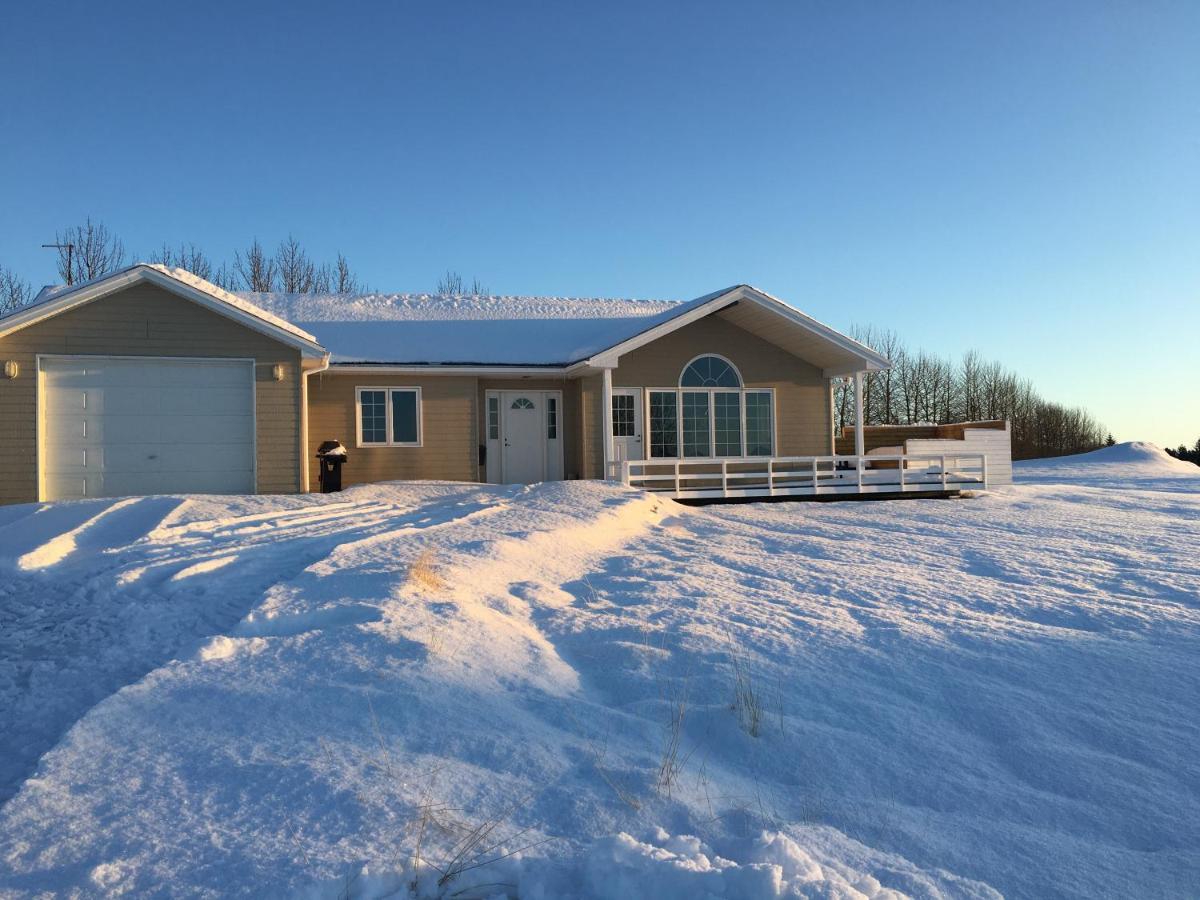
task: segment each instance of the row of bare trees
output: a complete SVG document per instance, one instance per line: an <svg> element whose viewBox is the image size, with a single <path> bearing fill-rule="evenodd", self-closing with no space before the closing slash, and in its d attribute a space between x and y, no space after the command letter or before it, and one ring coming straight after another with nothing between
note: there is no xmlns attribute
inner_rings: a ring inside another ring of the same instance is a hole
<svg viewBox="0 0 1200 900"><path fill-rule="evenodd" d="M202 249L190 243L173 247L166 244L150 255L147 261L184 269L229 290L325 294L356 294L364 290L344 255L339 252L334 263L316 262L293 236L289 235L270 255L256 237L245 250L235 252L233 264L214 264ZM46 246L56 249L58 274L66 286L92 280L121 269L131 259L122 240L102 222L93 221L90 217L84 223L55 233L55 243ZM21 306L33 299L32 285L7 268L0 266L0 311Z"/></svg>
<svg viewBox="0 0 1200 900"><path fill-rule="evenodd" d="M1095 449L1106 443L1106 431L1085 409L1063 405L1044 399L1029 380L972 350L956 361L921 350L910 351L896 332L871 326L854 328L851 333L856 339L880 352L892 362L892 369L867 375L864 380L864 422L869 425L942 424L954 422L1008 419L1012 424L1012 447L1015 460L1080 453ZM854 423L854 395L852 383L844 380L835 386L835 414L839 428Z"/></svg>

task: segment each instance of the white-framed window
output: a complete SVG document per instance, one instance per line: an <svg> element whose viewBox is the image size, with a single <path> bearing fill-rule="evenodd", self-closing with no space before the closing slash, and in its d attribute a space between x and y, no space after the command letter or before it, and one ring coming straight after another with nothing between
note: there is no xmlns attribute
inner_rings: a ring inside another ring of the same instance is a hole
<svg viewBox="0 0 1200 900"><path fill-rule="evenodd" d="M646 391L649 458L724 459L766 457L774 454L775 412L774 390L770 388L745 388L740 373L732 362L716 354L706 354L695 358L682 369L677 388L651 388Z"/></svg>
<svg viewBox="0 0 1200 900"><path fill-rule="evenodd" d="M417 387L370 387L356 387L357 440L358 446L421 447L423 441L421 388Z"/></svg>

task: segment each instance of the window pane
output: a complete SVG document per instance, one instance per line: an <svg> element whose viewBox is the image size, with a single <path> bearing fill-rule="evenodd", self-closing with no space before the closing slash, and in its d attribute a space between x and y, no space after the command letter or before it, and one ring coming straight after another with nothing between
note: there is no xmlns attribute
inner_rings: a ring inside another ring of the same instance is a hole
<svg viewBox="0 0 1200 900"><path fill-rule="evenodd" d="M557 398L550 396L547 400L547 439L552 440L557 439Z"/></svg>
<svg viewBox="0 0 1200 900"><path fill-rule="evenodd" d="M714 400L715 456L741 456L741 395L737 392L721 392L713 394Z"/></svg>
<svg viewBox="0 0 1200 900"><path fill-rule="evenodd" d="M726 361L715 356L705 356L699 358L688 365L682 374L680 382L682 387L741 387L741 381L736 371Z"/></svg>
<svg viewBox="0 0 1200 900"><path fill-rule="evenodd" d="M682 408L683 418L683 457L711 457L710 438L710 426L709 393L683 392Z"/></svg>
<svg viewBox="0 0 1200 900"><path fill-rule="evenodd" d="M516 398L511 405L511 409L518 410L531 410L536 408L533 402L529 399L524 397Z"/></svg>
<svg viewBox="0 0 1200 900"><path fill-rule="evenodd" d="M673 458L678 456L677 393L672 392L650 392L649 399L650 423L650 457L655 458Z"/></svg>
<svg viewBox="0 0 1200 900"><path fill-rule="evenodd" d="M746 453L750 456L770 456L773 451L773 430L771 396L770 392L747 392L745 396L746 410Z"/></svg>
<svg viewBox="0 0 1200 900"><path fill-rule="evenodd" d="M635 398L631 395L612 395L612 421L613 437L635 436L634 404Z"/></svg>
<svg viewBox="0 0 1200 900"><path fill-rule="evenodd" d="M416 443L418 439L417 396L415 391L391 391L393 443Z"/></svg>
<svg viewBox="0 0 1200 900"><path fill-rule="evenodd" d="M488 438L491 440L499 440L499 397L490 397L487 399L488 421Z"/></svg>
<svg viewBox="0 0 1200 900"><path fill-rule="evenodd" d="M386 414L386 391L360 391L360 400L361 435L363 443L387 443Z"/></svg>

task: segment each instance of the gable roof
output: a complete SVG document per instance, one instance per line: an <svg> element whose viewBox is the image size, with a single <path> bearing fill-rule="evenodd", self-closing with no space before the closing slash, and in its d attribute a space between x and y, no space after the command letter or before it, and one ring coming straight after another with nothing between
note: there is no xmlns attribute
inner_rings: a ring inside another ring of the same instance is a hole
<svg viewBox="0 0 1200 900"><path fill-rule="evenodd" d="M555 368L612 366L621 355L702 317L715 313L824 369L830 375L889 367L888 361L874 351L771 296L748 285L736 285L686 302L522 297L473 297L400 294L377 294L354 297L247 293L240 296L300 324L329 348L334 365L412 366L445 367L517 366Z"/></svg>
<svg viewBox="0 0 1200 900"><path fill-rule="evenodd" d="M138 263L91 281L74 285L43 288L30 304L0 316L0 338L26 327L141 282L150 282L280 341L298 347L306 357L325 358L325 351L312 334L276 315L187 271L156 264Z"/></svg>

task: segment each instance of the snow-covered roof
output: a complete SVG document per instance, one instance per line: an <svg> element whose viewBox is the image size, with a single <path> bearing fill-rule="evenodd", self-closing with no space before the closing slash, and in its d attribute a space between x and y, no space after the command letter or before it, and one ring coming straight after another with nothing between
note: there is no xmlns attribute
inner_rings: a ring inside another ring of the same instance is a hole
<svg viewBox="0 0 1200 900"><path fill-rule="evenodd" d="M331 353L331 362L419 365L563 366L586 359L729 291L725 290L686 302L655 300L506 296L453 296L422 294L313 295L246 293L239 296L309 330Z"/></svg>
<svg viewBox="0 0 1200 900"><path fill-rule="evenodd" d="M0 332L15 330L72 307L77 302L82 303L119 289L139 280L149 280L169 288L173 285L194 291L190 296L201 295L271 329L291 336L309 345L317 345L317 339L302 328L247 300L185 270L152 263L136 263L125 268L93 280L68 286L48 286L43 288L30 304L0 315Z"/></svg>
<svg viewBox="0 0 1200 900"><path fill-rule="evenodd" d="M245 299L311 331L330 352L332 363L416 366L504 366L563 367L576 364L615 365L619 356L697 318L716 313L835 375L856 370L885 368L890 364L882 356L766 293L747 285L737 285L686 301L508 296L447 296L420 294L329 295L242 294Z"/></svg>

